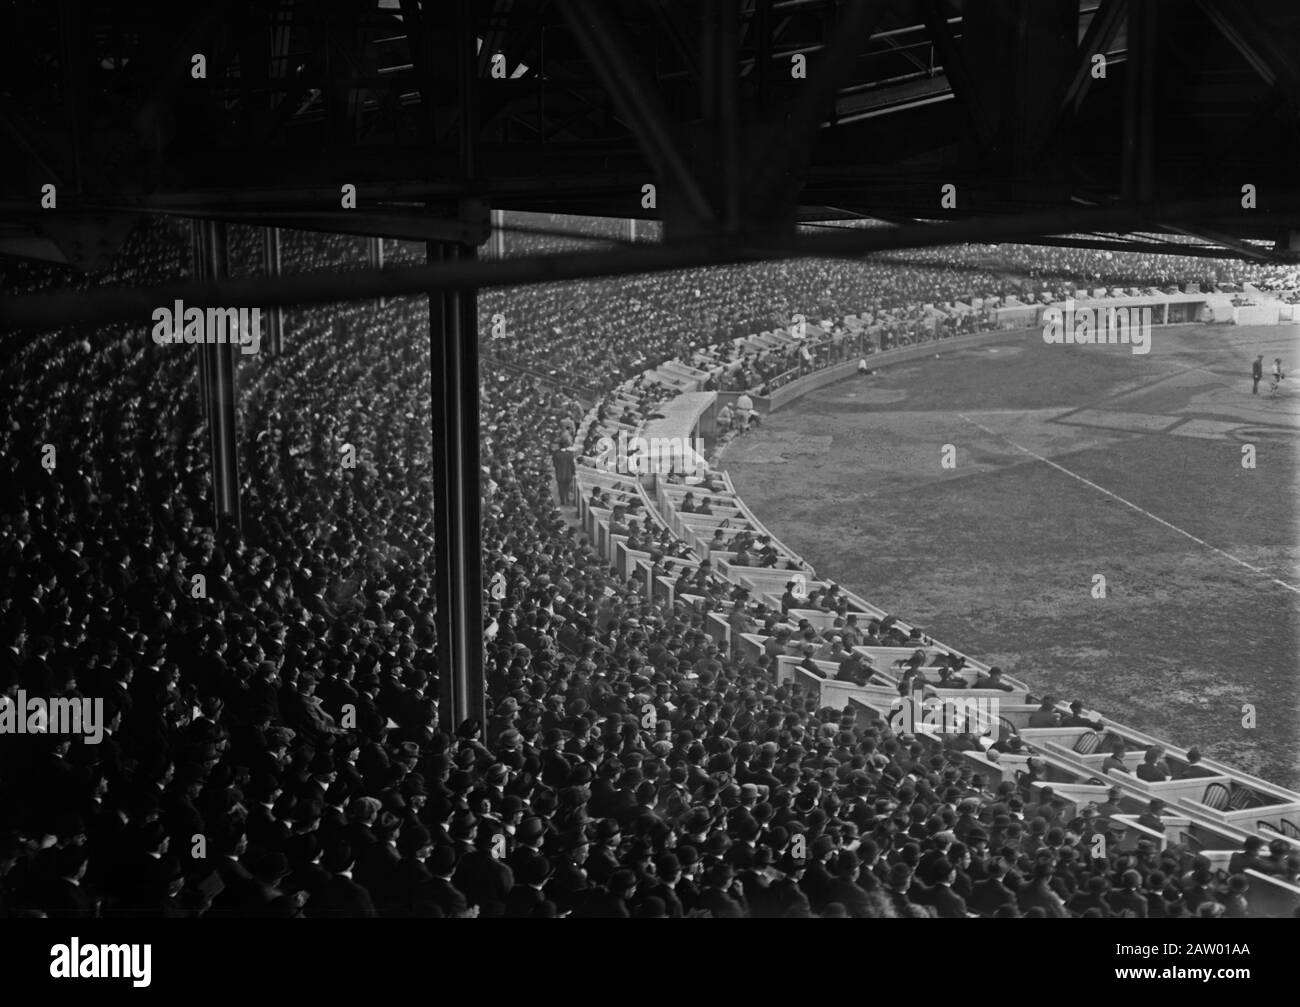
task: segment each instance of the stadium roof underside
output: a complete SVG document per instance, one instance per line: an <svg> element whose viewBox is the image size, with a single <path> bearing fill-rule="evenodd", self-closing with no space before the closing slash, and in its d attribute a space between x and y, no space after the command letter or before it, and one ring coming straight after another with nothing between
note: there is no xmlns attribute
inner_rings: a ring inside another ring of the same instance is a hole
<svg viewBox="0 0 1300 1007"><path fill-rule="evenodd" d="M210 284L184 295L263 304L328 300L810 254L853 255L964 241L1019 241L1283 260L1300 258L1300 66L1300 9L1285 0L892 0L346 0L325 4L296 0L56 4L22 0L10 5L2 45L10 82L0 94L0 253L100 269L143 215L164 214L313 230L470 244L486 240L489 208L663 220L663 244L501 261L458 261L417 270ZM0 322L30 325L131 317L142 293L107 289L76 296L13 298L0 311ZM869 217L896 227L807 229L796 223ZM356 209L341 206L344 184L356 185ZM57 209L42 208L44 185L56 186Z"/></svg>

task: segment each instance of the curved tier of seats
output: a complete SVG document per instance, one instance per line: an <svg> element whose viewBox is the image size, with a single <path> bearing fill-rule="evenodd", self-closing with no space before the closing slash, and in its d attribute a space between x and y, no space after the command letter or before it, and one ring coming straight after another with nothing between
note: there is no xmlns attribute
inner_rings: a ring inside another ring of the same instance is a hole
<svg viewBox="0 0 1300 1007"><path fill-rule="evenodd" d="M972 688L989 666L925 635L901 647L852 647L864 660L870 677L863 685L839 680L837 663L782 652L768 669L777 685L794 681L814 691L821 707L853 708L870 721L888 717L899 706L899 668L914 655L924 654L921 670L936 673L952 659L961 660L961 688L926 687L926 696L944 700L998 700L1001 715L996 742L1017 738L1015 754L977 751L966 753L990 779L1022 779L1031 758L1046 767L1032 786L1047 787L1079 804L1104 801L1112 787L1120 790L1122 806L1131 810L1130 842L1144 835L1159 844L1185 840L1200 849L1233 847L1252 835L1268 840L1282 839L1300 851L1300 795L1213 760L1200 760L1194 778L1178 778L1188 767L1188 753L1140 731L1085 710L1082 716L1102 723L1101 732L1083 727L1029 727L1029 719L1041 706L1025 682L1003 675L1004 690ZM674 480L650 474L650 490L669 529L690 551L692 568L712 560L712 574L755 601L780 608L789 577L798 572L801 595L830 588L803 559L778 543L779 569L733 565L734 554L709 548L718 525L747 530L757 539L777 542L736 493L726 472L709 473L726 491L712 493L718 512L707 517L678 510L684 495L714 484L698 479ZM681 393L697 390L740 351L800 344L790 330L777 330L692 352L692 369L676 362L647 371L614 390L612 402L635 403L631 388L670 387ZM726 617L703 607L718 645L746 660L758 660L773 637L771 632L734 633ZM821 635L844 625L832 610L790 608L783 626L791 632L810 625ZM650 555L635 556L649 595L671 601L682 596L698 607L705 601L699 595L674 593L671 579L655 573ZM887 619L912 638L921 632L853 593L840 590L850 612L874 621ZM1175 777L1164 782L1142 781L1134 773L1151 745L1161 748ZM1156 797L1171 808L1163 835L1136 823L1137 813ZM786 388L783 405L820 386L816 372L837 363L829 355ZM584 525L603 550L618 546L618 536L608 536L602 513L585 508ZM581 497L606 477L588 456L577 477ZM1116 743L1124 743L1127 772L1101 770ZM598 406L585 417L583 431L615 429L600 423ZM625 475L621 481L627 492L647 493L642 479ZM1061 720L1071 713L1064 703L1056 704ZM639 434L646 424L622 425Z"/></svg>
<svg viewBox="0 0 1300 1007"><path fill-rule="evenodd" d="M1102 786L1094 731L1029 728L1033 704L1020 682L1002 696L998 758L880 729L882 705L914 669L966 676L983 666L899 624L859 655L865 671L850 682L821 653L774 653L775 628L825 630L837 615L784 592L826 591L845 612L889 622L880 609L823 583L796 552L769 536L723 472L708 475L713 516L685 506L685 488L579 466L584 516L600 547L568 525L549 491L554 449L565 437L639 431L702 379L738 390L798 389L800 366L821 368L852 345L832 334L797 343L771 331L793 312L824 303L862 303L901 343L927 330L925 300L965 298L974 274L948 268L984 254L941 249L939 265L804 262L482 292L484 317L507 316L503 339L484 338L509 373L484 367L480 448L488 722L438 727L432 576L427 299L293 309L286 318L285 353L239 362L243 535L202 528L211 501L193 352L153 346L143 323L87 333L0 334L6 357L0 428L7 485L0 528L0 690L103 700L110 732L101 741L0 733L0 916L517 916L794 915L765 892L763 864L796 879L808 856L848 879L835 899L809 886L801 914L826 914L844 896L856 917L924 914L933 877L909 853L1007 858L1025 880L1012 913L1044 911L1031 856L998 820L1053 781L1069 810ZM1300 862L1282 852L1233 867L1229 847L1246 833L1213 817L1267 815L1241 777L1201 779L1204 814L1172 816L1145 868L1154 904L1192 900L1182 875L1206 864L1250 880L1249 915L1290 914L1285 885L1300 881ZM113 275L77 280L151 286L187 272L189 230L161 220L134 237ZM284 233L285 272L360 265L362 241ZM1119 884L1130 860L1081 865L1062 839L1059 915L1089 911L1064 899L1105 871ZM588 416L551 375L607 386L662 360L659 379L634 378ZM260 234L231 227L231 261L238 276L260 270ZM1139 781L1118 777L1128 839L1141 835ZM68 283L47 269L5 267L7 290ZM1075 274L1149 272L1149 262L1092 257ZM771 625L727 611L732 591L769 602ZM74 906L48 882L83 869L87 901ZM689 338L743 343L691 361ZM478 870L502 842L512 876ZM341 905L329 886L341 876L365 897ZM419 883L433 866L452 879L437 895ZM416 260L424 249L396 242L389 261ZM915 867L917 884L889 894L884 885ZM735 539L772 566L737 563ZM189 856L196 833L211 843L211 860ZM985 849L963 831L979 814ZM40 463L45 443L58 450L53 472ZM726 895L739 876L748 907ZM677 896L661 881L681 873Z"/></svg>

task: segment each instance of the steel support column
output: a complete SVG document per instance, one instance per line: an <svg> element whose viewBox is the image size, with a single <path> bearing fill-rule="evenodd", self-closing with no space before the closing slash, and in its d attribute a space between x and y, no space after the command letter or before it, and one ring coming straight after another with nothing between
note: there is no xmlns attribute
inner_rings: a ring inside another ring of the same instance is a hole
<svg viewBox="0 0 1300 1007"><path fill-rule="evenodd" d="M367 242L367 257L369 268L373 270L382 270L384 266L383 236L371 236ZM384 307L387 299L380 297L378 306Z"/></svg>
<svg viewBox="0 0 1300 1007"><path fill-rule="evenodd" d="M193 279L197 282L213 279L207 268L207 258L204 248L203 221L193 218L190 222L191 252L191 272ZM203 416L207 418L208 410L209 383L207 372L208 359L201 351L198 355L196 372L200 409ZM182 326L182 319L175 319L175 325Z"/></svg>
<svg viewBox="0 0 1300 1007"><path fill-rule="evenodd" d="M452 729L466 718L485 719L480 538L479 419L477 292L472 290L434 293L429 296L434 500L436 621L439 673L439 714L442 727ZM425 248L429 264L475 259L475 248L431 241Z"/></svg>
<svg viewBox="0 0 1300 1007"><path fill-rule="evenodd" d="M490 252L490 257L499 260L505 258L505 214L503 210L493 209L490 216L491 225Z"/></svg>
<svg viewBox="0 0 1300 1007"><path fill-rule="evenodd" d="M1158 43L1157 0L1129 0L1127 7L1127 34L1128 56L1124 67L1126 93L1122 177L1121 190L1124 200L1141 204L1153 199L1154 123L1154 100Z"/></svg>
<svg viewBox="0 0 1300 1007"><path fill-rule="evenodd" d="M429 293L429 306L435 557L435 589L440 725L449 731L468 718L486 723L482 592L479 454L479 349L477 325L477 287ZM474 179L477 169L478 109L475 23L470 0L458 0L457 54L460 166L465 179ZM472 265L478 256L474 243L426 242L426 261L432 266ZM482 204L460 206L461 215L479 212L485 225L491 219Z"/></svg>
<svg viewBox="0 0 1300 1007"><path fill-rule="evenodd" d="M281 274L281 236L279 227L268 227L263 229L265 274L269 278L278 278ZM268 333L269 351L274 357L282 354L283 319L283 306L276 305L268 308L268 317L269 329Z"/></svg>
<svg viewBox="0 0 1300 1007"><path fill-rule="evenodd" d="M238 529L241 524L237 447L237 420L235 406L236 378L235 372L237 347L234 342L220 343L203 343L198 346L201 379L205 386L206 415L210 440L210 463L213 494L213 524L217 529L231 524ZM222 222L202 221L198 223L198 266L203 278L210 281L223 281L228 276L228 257L226 228Z"/></svg>

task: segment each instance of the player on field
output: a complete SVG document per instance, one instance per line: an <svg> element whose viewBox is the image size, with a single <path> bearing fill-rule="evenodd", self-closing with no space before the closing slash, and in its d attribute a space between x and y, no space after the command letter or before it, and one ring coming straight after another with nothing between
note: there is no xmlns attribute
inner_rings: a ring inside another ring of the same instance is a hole
<svg viewBox="0 0 1300 1007"><path fill-rule="evenodd" d="M1279 389L1281 381L1284 377L1281 358L1275 358L1272 368L1272 380L1270 386L1270 395L1275 396Z"/></svg>

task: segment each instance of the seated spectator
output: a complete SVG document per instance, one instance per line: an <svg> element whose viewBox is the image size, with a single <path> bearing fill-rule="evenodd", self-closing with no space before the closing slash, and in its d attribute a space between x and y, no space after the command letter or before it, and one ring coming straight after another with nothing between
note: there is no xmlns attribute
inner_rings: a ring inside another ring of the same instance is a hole
<svg viewBox="0 0 1300 1007"><path fill-rule="evenodd" d="M1083 716L1084 704L1078 700L1070 702L1070 714L1061 720L1060 727L1086 727L1096 731L1101 731L1105 728L1102 720L1093 720Z"/></svg>
<svg viewBox="0 0 1300 1007"><path fill-rule="evenodd" d="M1162 749L1158 746L1149 746L1144 755L1144 763L1137 768L1136 774L1138 778L1147 782L1161 782L1170 779L1170 773L1162 758Z"/></svg>
<svg viewBox="0 0 1300 1007"><path fill-rule="evenodd" d="M1202 754L1197 747L1192 747L1187 750L1186 765L1178 775L1178 779L1201 778L1216 775L1211 771L1200 765Z"/></svg>
<svg viewBox="0 0 1300 1007"><path fill-rule="evenodd" d="M1264 847L1264 840L1257 836L1248 836L1243 842L1243 850L1234 853L1229 861L1228 872L1231 875L1243 874L1246 870L1251 869L1266 873L1271 873L1269 863L1259 855L1259 851Z"/></svg>
<svg viewBox="0 0 1300 1007"><path fill-rule="evenodd" d="M1114 772L1130 772L1124 759L1127 751L1125 743L1121 740L1116 740L1112 747L1111 754L1103 761L1101 769L1103 774Z"/></svg>
<svg viewBox="0 0 1300 1007"><path fill-rule="evenodd" d="M1143 814L1137 820L1140 825L1163 834L1165 828L1165 824L1161 816L1166 806L1163 800L1157 798L1151 800Z"/></svg>
<svg viewBox="0 0 1300 1007"><path fill-rule="evenodd" d="M1054 727L1058 726L1059 716L1055 709L1055 698L1048 696L1041 701L1039 709L1031 714L1028 721L1028 727L1037 728Z"/></svg>
<svg viewBox="0 0 1300 1007"><path fill-rule="evenodd" d="M997 689L1010 692L1014 690L1010 684L1002 681L1002 669L996 666L989 669L988 675L980 674L973 685L974 689Z"/></svg>

